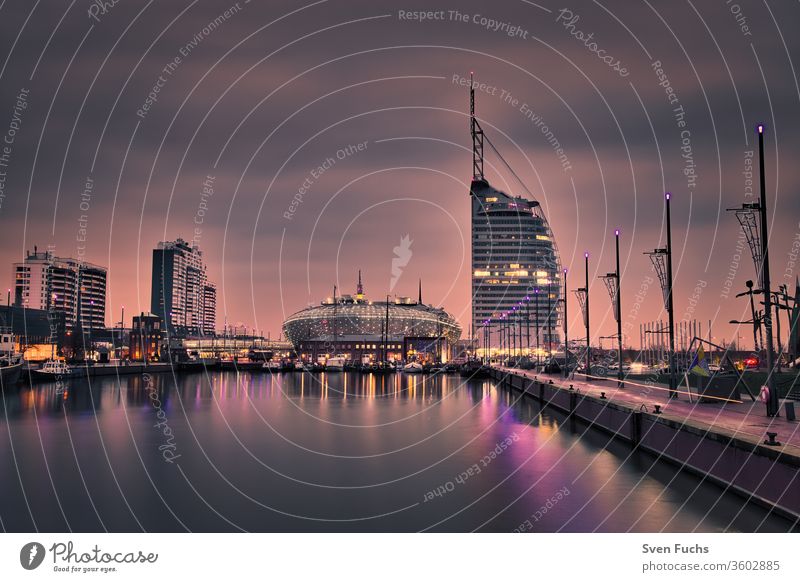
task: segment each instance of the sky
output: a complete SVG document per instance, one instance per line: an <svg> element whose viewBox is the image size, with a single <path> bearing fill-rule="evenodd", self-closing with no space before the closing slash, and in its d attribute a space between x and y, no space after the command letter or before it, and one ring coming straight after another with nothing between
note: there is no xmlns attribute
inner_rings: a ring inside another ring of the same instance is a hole
<svg viewBox="0 0 800 582"><path fill-rule="evenodd" d="M127 314L149 311L152 250L160 240L193 239L203 251L211 280L218 285L218 320L278 335L284 317L339 290L353 293L360 268L367 296L415 295L421 278L424 302L444 306L468 329L470 308L469 183L472 174L467 78L475 72L477 114L486 134L514 170L514 174L487 148L486 177L498 188L541 201L574 289L584 282L584 252L589 250L593 338L615 333L611 303L600 276L614 270L614 228L621 229L622 307L626 345L638 345L640 323L666 318L658 285L645 252L664 245L664 191L672 192L676 321L696 318L717 343L750 334L727 322L749 317L747 302L734 296L756 272L731 207L757 200L759 175L756 124L765 123L766 182L773 286L795 283L800 229L798 150L800 38L790 26L800 19L797 2L531 2L524 0L449 3L321 0L316 2L89 1L5 0L0 7L0 287L11 286L12 263L37 246L109 268L108 323L118 322L123 304ZM404 236L410 240L410 257L392 287L392 259ZM570 296L570 336L582 335L577 302Z"/></svg>

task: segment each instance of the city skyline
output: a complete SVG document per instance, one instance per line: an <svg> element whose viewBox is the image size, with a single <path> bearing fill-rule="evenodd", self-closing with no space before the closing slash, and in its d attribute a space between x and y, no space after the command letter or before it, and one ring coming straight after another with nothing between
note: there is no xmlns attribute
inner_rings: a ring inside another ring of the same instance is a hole
<svg viewBox="0 0 800 582"><path fill-rule="evenodd" d="M250 36L285 10L243 5L206 34L201 31L219 16L217 8L199 7L186 12L181 32L167 31L128 81L89 56L120 34L134 15L129 7L115 5L69 67L66 59L49 58L60 46L73 46L69 32L86 26L75 14L66 19L30 81L39 54L12 58L4 74L8 82L0 110L21 117L10 155L0 211L0 262L13 263L33 244L108 267L108 320L115 320L121 304L134 312L149 311L150 250L156 242L180 236L203 247L211 279L218 283L218 321L239 322L277 334L283 318L325 295L332 282L346 287L358 267L365 271L370 289L391 288L394 250L406 236L412 253L395 284L411 295L415 280L425 280L427 300L452 312L466 331L470 318L469 203L470 162L466 92L470 70L475 72L479 117L545 210L567 269L580 273L584 250L591 253L590 289L596 338L614 333L611 303L598 276L613 270L613 229L621 228L623 315L636 308L634 326L665 316L645 251L664 244L660 201L665 190L673 192L676 318L714 319L713 336L731 341L738 332L728 321L748 318L747 303L733 298L756 273L735 219L723 211L749 199L755 179L753 127L763 120L767 129L767 180L774 279L792 288L796 274L799 173L786 162L797 151L796 86L787 72L797 39L757 35L781 18L782 6L749 14L748 29L760 39L754 49L727 8L700 7L694 18L674 18L655 7L627 6L612 19L595 5L577 4L572 16L523 5L498 7L497 22L518 23L525 34L512 35L444 14L444 21L416 22L389 11L356 4L344 7L323 6L307 22L294 15L309 33L325 29L322 18L338 24L308 38L300 51L286 45L277 24L267 28L276 54L257 66L266 54ZM354 30L359 38L347 55L294 80L288 75L334 40L347 49ZM530 197L498 160L487 152L487 177L501 190ZM121 39L114 57L123 60L141 53L146 34L136 26ZM590 33L608 54L620 55L629 75L604 64L576 36ZM634 20L668 32L645 40L627 34L622 24ZM53 80L65 73L78 77L55 95L52 115L47 117ZM223 37L249 39L218 66ZM442 48L428 48L425 62L411 58L430 34L440 35ZM160 73L167 81L146 111L141 109ZM198 30L202 40L184 56L187 31ZM579 309L570 309L570 337L580 334ZM449 42L466 34L475 42L468 49ZM478 4L459 8L461 14L480 14ZM258 26L243 15L259 10ZM101 109L81 110L82 98ZM55 132L54 120L63 120L65 132ZM704 24L717 22L712 40ZM0 284L10 285L0 269Z"/></svg>
<svg viewBox="0 0 800 582"><path fill-rule="evenodd" d="M800 172L795 161L800 151L800 2L624 0L525 0L397 3L378 0L269 1L0 0L0 289L7 289L0 315L0 531L7 532L0 572L41 576L112 574L123 580L194 574L354 580L421 576L484 581L520 571L502 560L463 560L467 533L536 533L536 538L493 536L498 550L538 543L545 576L612 575L618 580L765 573L776 580L797 578L791 537L771 535L800 531ZM430 532L453 544L413 559L398 559L411 540L344 562L336 542L319 552L258 549L247 532L323 541ZM557 559L578 551L587 556L575 566Z"/></svg>

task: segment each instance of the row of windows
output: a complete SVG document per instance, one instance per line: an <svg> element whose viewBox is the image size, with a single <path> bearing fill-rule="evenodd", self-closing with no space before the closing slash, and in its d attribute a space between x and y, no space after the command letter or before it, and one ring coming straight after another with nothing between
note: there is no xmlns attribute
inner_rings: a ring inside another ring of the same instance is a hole
<svg viewBox="0 0 800 582"><path fill-rule="evenodd" d="M336 349L383 349L383 344L347 344L345 345L341 345ZM402 344L387 344L385 349L402 349ZM300 349L312 349L314 346L314 344L302 344L302 342L299 346ZM324 343L323 346L317 346L320 347L326 347Z"/></svg>

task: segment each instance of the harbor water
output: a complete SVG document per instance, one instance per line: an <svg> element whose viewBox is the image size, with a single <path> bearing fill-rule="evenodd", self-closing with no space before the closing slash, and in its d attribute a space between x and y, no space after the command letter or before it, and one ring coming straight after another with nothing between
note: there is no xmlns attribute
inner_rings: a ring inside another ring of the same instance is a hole
<svg viewBox="0 0 800 582"><path fill-rule="evenodd" d="M54 383L5 388L0 413L0 526L5 531L424 531L585 532L791 531L793 524L734 494L624 444L486 380L467 380L455 375L263 373L210 371L178 374L140 374L69 381L62 392Z"/></svg>

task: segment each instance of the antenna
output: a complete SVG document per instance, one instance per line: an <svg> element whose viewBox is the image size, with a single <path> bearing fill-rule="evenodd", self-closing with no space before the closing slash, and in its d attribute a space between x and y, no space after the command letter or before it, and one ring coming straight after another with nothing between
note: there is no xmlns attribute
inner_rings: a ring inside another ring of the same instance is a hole
<svg viewBox="0 0 800 582"><path fill-rule="evenodd" d="M359 268L358 275L358 280L356 292L359 299L362 298L363 294L363 288L361 276L361 271Z"/></svg>
<svg viewBox="0 0 800 582"><path fill-rule="evenodd" d="M484 133L475 116L475 103L474 80L474 73L470 72L470 116L471 132L473 148L473 180L484 180L483 161L483 149Z"/></svg>
<svg viewBox="0 0 800 582"><path fill-rule="evenodd" d="M422 292L421 277L419 280L418 305L419 303L421 306L422 302Z"/></svg>

